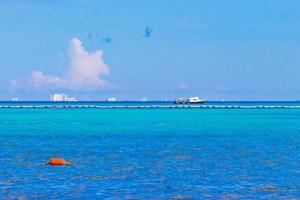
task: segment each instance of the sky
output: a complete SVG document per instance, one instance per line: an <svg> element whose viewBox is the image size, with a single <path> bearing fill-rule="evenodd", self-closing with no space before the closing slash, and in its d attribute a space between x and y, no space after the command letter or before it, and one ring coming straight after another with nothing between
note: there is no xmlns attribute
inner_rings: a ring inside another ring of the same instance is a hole
<svg viewBox="0 0 300 200"><path fill-rule="evenodd" d="M289 0L253 0L249 1L231 0L130 0L123 1L115 0L43 0L8 0L0 2L0 100L9 100L13 97L17 97L21 100L48 100L51 93L66 93L80 100L102 100L112 96L125 100L137 100L145 96L150 100L173 99L179 97L199 96L209 100L296 100L300 98L300 2Z"/></svg>

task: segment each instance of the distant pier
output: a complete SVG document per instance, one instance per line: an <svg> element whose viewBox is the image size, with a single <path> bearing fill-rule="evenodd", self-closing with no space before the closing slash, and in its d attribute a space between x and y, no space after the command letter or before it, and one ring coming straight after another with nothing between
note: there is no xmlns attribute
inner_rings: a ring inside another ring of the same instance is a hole
<svg viewBox="0 0 300 200"><path fill-rule="evenodd" d="M103 105L49 105L0 105L0 109L9 109L7 108L16 109L300 109L300 106L296 106L276 105L248 105L250 106L244 105Z"/></svg>

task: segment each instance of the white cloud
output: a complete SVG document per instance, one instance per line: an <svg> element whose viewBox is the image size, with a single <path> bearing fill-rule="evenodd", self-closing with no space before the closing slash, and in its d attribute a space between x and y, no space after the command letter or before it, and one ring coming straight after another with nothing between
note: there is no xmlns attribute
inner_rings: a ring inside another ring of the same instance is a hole
<svg viewBox="0 0 300 200"><path fill-rule="evenodd" d="M33 87L38 89L38 88L57 87L63 86L65 84L65 80L62 79L62 78L55 76L46 75L42 72L37 71L33 71L31 75L31 84Z"/></svg>
<svg viewBox="0 0 300 200"><path fill-rule="evenodd" d="M189 86L185 83L180 83L178 87L181 89L189 89Z"/></svg>
<svg viewBox="0 0 300 200"><path fill-rule="evenodd" d="M103 52L99 50L90 53L85 51L80 40L75 38L70 41L70 48L69 52L70 60L70 70L66 78L68 80L67 84L69 88L74 89L97 88L103 88L107 86L107 84L102 78L101 80L102 75L109 75L109 68L103 61Z"/></svg>
<svg viewBox="0 0 300 200"><path fill-rule="evenodd" d="M14 89L18 87L19 85L18 81L14 80L10 80L10 83L11 89Z"/></svg>
<svg viewBox="0 0 300 200"><path fill-rule="evenodd" d="M229 91L227 90L229 89L224 86L220 85L216 87L216 91L220 92L224 92Z"/></svg>
<svg viewBox="0 0 300 200"><path fill-rule="evenodd" d="M27 87L29 83L30 89L61 89L84 90L88 90L101 89L110 87L110 84L101 77L109 74L109 67L104 63L103 58L103 53L100 49L93 52L86 51L82 45L81 41L77 38L70 39L69 55L70 61L69 68L66 73L63 77L48 75L42 72L38 71L32 71L30 79L26 81ZM10 82L15 86L21 85L15 79Z"/></svg>

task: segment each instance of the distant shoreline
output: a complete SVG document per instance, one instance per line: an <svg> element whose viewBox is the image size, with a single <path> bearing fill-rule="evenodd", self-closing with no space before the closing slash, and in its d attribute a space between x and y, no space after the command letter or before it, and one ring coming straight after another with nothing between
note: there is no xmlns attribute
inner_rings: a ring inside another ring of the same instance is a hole
<svg viewBox="0 0 300 200"><path fill-rule="evenodd" d="M0 109L300 109L300 104L298 105L170 105L153 105L117 105L102 105L74 104L58 104L30 105L21 104L19 105L0 105Z"/></svg>

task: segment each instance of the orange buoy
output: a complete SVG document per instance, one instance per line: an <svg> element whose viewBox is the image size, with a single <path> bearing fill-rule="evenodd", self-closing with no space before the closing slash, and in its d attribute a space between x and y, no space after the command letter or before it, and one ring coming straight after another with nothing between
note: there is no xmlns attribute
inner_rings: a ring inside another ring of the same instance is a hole
<svg viewBox="0 0 300 200"><path fill-rule="evenodd" d="M50 160L50 161L45 164L49 165L71 165L71 163L66 161L62 158L53 158L51 159Z"/></svg>

